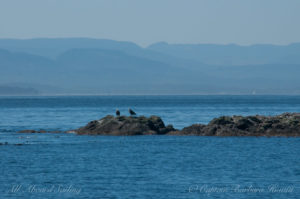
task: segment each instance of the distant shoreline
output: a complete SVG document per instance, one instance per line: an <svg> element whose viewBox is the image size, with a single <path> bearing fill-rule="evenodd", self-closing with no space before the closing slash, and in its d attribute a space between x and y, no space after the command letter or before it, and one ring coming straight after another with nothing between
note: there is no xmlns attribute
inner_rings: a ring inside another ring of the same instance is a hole
<svg viewBox="0 0 300 199"><path fill-rule="evenodd" d="M82 97L87 96L252 96L250 97L255 96L300 96L300 92L299 94L254 94L256 95L250 94L58 94L32 95L0 95L0 97L60 97L58 96L65 97L69 97L79 96L77 97L84 96Z"/></svg>

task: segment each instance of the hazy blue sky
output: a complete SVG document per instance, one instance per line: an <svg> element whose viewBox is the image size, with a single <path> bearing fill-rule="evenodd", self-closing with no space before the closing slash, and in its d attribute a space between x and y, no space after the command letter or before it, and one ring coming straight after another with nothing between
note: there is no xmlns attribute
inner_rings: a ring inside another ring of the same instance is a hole
<svg viewBox="0 0 300 199"><path fill-rule="evenodd" d="M23 38L46 37L88 37L132 41L144 46L159 41L165 41L171 43L235 43L245 45L260 43L285 44L300 41L300 0L0 0L0 38Z"/></svg>

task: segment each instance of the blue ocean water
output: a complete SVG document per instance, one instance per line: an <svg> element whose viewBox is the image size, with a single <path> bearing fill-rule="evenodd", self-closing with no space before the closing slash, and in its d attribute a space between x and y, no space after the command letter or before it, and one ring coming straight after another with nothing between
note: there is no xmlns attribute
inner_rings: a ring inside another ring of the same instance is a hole
<svg viewBox="0 0 300 199"><path fill-rule="evenodd" d="M126 116L128 108L132 108L140 115L157 115L162 117L166 124L172 124L178 129L196 123L207 123L215 117L223 115L254 115L258 114L271 115L280 114L284 112L300 112L300 96L75 96L61 97L0 97L0 143L8 142L8 145L0 145L1 174L0 179L0 198L158 198L300 198L300 138L258 138L175 136L139 136L125 137L95 136L78 136L71 134L17 134L16 131L25 129L68 130L85 125L88 121L100 118L108 114L114 114L116 107Z"/></svg>

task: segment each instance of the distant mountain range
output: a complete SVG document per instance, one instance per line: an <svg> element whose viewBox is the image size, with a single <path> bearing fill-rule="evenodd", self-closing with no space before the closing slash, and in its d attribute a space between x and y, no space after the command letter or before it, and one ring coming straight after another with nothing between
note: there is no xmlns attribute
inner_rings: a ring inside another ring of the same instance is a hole
<svg viewBox="0 0 300 199"><path fill-rule="evenodd" d="M296 43L284 46L269 45L263 44L248 46L240 46L232 44L228 45L200 44L195 45L183 44L169 44L163 42L150 45L148 49L176 57L192 60L198 61L202 63L213 65L251 65L274 64L300 64L300 43Z"/></svg>
<svg viewBox="0 0 300 199"><path fill-rule="evenodd" d="M22 95L51 94L300 94L300 43L295 43L287 46L261 45L246 46L201 44L197 45L157 43L145 48L140 47L134 43L109 40L78 38L68 39L32 39L28 40L0 39L0 95L18 94Z"/></svg>

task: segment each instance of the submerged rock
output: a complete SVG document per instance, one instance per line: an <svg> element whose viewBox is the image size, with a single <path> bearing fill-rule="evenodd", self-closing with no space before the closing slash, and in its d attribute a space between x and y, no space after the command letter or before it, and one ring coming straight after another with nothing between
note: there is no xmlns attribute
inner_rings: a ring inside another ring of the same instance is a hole
<svg viewBox="0 0 300 199"><path fill-rule="evenodd" d="M53 131L39 130L25 129L27 130L23 130L16 132L19 133L63 133L63 131L57 131L59 130Z"/></svg>
<svg viewBox="0 0 300 199"><path fill-rule="evenodd" d="M91 135L158 135L165 134L171 131L176 130L170 125L166 126L160 117L154 116L146 117L142 116L136 117L119 116L115 117L111 115L109 115L99 120L95 120L90 122L85 126L75 130L76 133L82 135L86 134Z"/></svg>
<svg viewBox="0 0 300 199"><path fill-rule="evenodd" d="M242 117L244 116L233 116L231 117L227 116L223 116L218 118L213 119L210 123L206 125L196 124L184 128L180 131L176 132L176 134L192 135L211 136L300 136L300 113L285 113L280 115L274 116L261 116L259 115Z"/></svg>
<svg viewBox="0 0 300 199"><path fill-rule="evenodd" d="M23 130L16 132L19 133L42 133L39 131L28 129L24 130Z"/></svg>

